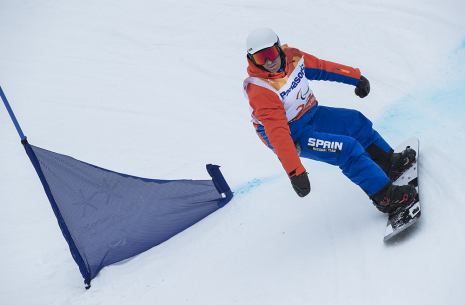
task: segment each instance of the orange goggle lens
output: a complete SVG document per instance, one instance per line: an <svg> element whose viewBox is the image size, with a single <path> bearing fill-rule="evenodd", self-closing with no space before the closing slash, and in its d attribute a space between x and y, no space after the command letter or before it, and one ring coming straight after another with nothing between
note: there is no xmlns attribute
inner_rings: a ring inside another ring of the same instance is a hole
<svg viewBox="0 0 465 305"><path fill-rule="evenodd" d="M276 47L276 45L258 53L253 54L252 57L253 57L256 64L260 65L264 65L267 58L272 61L276 59L279 55L279 53Z"/></svg>

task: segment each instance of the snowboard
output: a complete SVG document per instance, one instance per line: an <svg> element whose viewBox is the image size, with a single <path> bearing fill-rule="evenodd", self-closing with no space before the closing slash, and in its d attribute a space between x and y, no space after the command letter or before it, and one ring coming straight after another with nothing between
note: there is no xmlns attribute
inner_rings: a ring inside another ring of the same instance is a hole
<svg viewBox="0 0 465 305"><path fill-rule="evenodd" d="M384 239L385 242L402 232L414 224L419 219L421 214L419 194L418 177L419 147L419 140L416 138L410 138L398 146L393 150L396 152L400 152L409 147L416 151L416 159L412 166L403 173L397 180L392 183L395 185L405 185L409 184L414 186L417 191L417 195L412 206L409 208L395 213L391 213L388 218Z"/></svg>

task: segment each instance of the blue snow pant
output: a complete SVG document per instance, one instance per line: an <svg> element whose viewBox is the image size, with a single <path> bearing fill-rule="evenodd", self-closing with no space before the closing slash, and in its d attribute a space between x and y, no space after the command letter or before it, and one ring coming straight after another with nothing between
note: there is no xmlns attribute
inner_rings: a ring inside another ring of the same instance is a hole
<svg viewBox="0 0 465 305"><path fill-rule="evenodd" d="M344 175L354 183L358 185L370 196L381 190L390 180L385 173L370 157L366 150L373 143L387 153L391 150L390 145L373 129L371 121L358 111L354 110L316 105L306 113L298 120L289 124L291 135L295 143L299 142L301 149L300 157L321 161L339 167ZM263 128L257 128L258 132L271 146Z"/></svg>

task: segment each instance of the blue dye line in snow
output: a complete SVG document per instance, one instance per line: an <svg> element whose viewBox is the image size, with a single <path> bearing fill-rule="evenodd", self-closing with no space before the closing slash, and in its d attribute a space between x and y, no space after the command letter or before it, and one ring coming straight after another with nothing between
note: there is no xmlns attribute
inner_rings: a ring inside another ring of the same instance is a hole
<svg viewBox="0 0 465 305"><path fill-rule="evenodd" d="M457 52L461 49L465 49L465 39L462 41L462 45L460 46L456 52Z"/></svg>
<svg viewBox="0 0 465 305"><path fill-rule="evenodd" d="M281 179L285 179L286 175L285 173L283 174L278 174L274 176L268 177L264 178L266 179L261 179L255 178L251 181L245 183L235 188L233 192L236 196L242 194L246 194L250 193L255 189L266 183L268 185L277 181Z"/></svg>
<svg viewBox="0 0 465 305"><path fill-rule="evenodd" d="M446 120L458 123L462 122L465 111L465 69L465 38L461 44L453 53L449 58L450 64L450 71L439 79L436 87L423 88L394 103L390 109L386 111L386 116L380 121L375 123L375 128L383 135L389 135L390 138L396 141L400 141L407 137L411 136L422 137L422 134L428 133L441 127Z"/></svg>
<svg viewBox="0 0 465 305"><path fill-rule="evenodd" d="M240 194L250 193L252 190L252 189L257 187L262 184L262 181L259 179L255 178L255 179L244 184L240 186L232 192L237 195Z"/></svg>

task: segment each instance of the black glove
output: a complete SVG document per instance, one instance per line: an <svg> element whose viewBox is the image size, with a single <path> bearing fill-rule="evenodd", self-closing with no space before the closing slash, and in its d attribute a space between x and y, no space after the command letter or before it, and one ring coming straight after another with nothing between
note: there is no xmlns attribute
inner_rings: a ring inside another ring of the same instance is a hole
<svg viewBox="0 0 465 305"><path fill-rule="evenodd" d="M367 96L369 94L370 90L370 84L368 80L363 76L361 74L359 82L356 87L355 90L355 94L361 98L363 98Z"/></svg>
<svg viewBox="0 0 465 305"><path fill-rule="evenodd" d="M307 172L303 172L303 173L297 176L293 176L290 178L291 182L292 185L295 191L300 197L304 197L309 194L311 189L310 184L310 182L308 178L308 174Z"/></svg>

